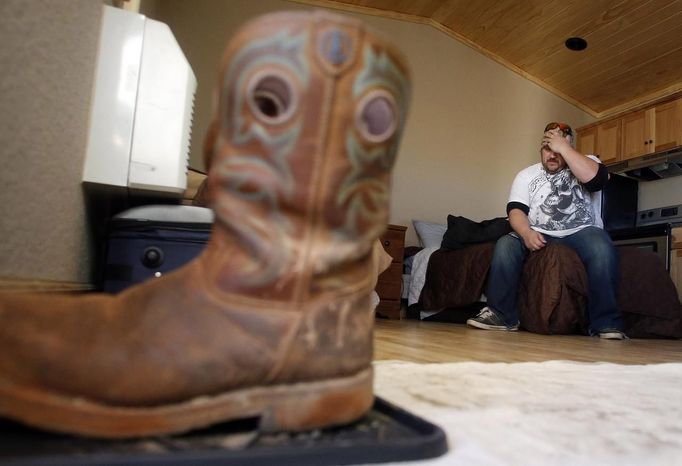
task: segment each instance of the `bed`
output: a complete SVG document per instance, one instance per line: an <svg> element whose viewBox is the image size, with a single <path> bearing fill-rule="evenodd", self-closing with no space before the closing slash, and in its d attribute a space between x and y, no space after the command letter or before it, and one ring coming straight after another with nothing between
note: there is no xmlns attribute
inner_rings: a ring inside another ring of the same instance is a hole
<svg viewBox="0 0 682 466"><path fill-rule="evenodd" d="M430 222L412 221L423 247L407 249L411 256L406 258L409 274L405 280L409 316L420 319L463 323L485 305L485 286L495 244L494 240L468 244L454 250L443 249L437 243L447 232L447 226ZM555 243L549 245L528 258L524 267L519 293L519 316L522 328L532 332L546 334L587 334L587 277L583 265L575 252L569 248ZM624 317L625 331L630 337L649 338L682 338L682 307L674 285L664 265L656 254L634 248L619 248L621 274L618 301Z"/></svg>

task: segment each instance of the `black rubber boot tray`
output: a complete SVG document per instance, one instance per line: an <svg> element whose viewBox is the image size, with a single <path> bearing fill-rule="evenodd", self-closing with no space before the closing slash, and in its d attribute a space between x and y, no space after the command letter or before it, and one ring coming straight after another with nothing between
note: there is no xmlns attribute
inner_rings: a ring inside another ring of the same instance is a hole
<svg viewBox="0 0 682 466"><path fill-rule="evenodd" d="M3 421L0 425L0 465L36 465L45 466L68 465L108 466L119 465L245 465L346 465L416 460L437 457L447 451L446 436L440 428L377 397L373 408L362 420L347 426L296 433L262 434L255 430L257 420L234 422L217 425L210 428L182 435L120 441L107 441L47 433L27 428L15 423Z"/></svg>

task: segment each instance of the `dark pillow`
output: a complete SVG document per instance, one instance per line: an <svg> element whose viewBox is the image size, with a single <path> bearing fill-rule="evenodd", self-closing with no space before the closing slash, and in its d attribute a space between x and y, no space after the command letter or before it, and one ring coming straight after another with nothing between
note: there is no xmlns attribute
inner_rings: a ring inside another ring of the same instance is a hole
<svg viewBox="0 0 682 466"><path fill-rule="evenodd" d="M461 216L448 215L448 226L443 238L441 245L441 249L453 250L460 249L470 245L487 242L495 241L504 235L512 231L511 227L507 219L502 217L476 222Z"/></svg>

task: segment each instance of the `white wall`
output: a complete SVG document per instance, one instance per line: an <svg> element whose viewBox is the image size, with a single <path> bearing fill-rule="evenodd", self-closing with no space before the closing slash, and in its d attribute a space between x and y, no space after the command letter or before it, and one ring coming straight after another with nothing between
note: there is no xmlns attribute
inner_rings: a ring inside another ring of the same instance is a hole
<svg viewBox="0 0 682 466"><path fill-rule="evenodd" d="M639 183L639 189L638 210L646 210L655 208L682 204L682 176L678 176L670 178L659 180Z"/></svg>
<svg viewBox="0 0 682 466"><path fill-rule="evenodd" d="M539 159L539 140L545 123L559 119L577 127L593 121L589 115L461 43L430 26L363 15L353 15L361 18L404 51L411 67L413 82L413 99L393 179L391 222L408 226L407 244L416 244L416 237L410 223L413 218L444 223L449 213L480 220L504 215L508 191L514 176L521 169ZM201 168L201 144L210 118L211 98L218 62L225 43L238 26L251 17L275 10L308 8L299 4L278 0L205 0L188 2L184 0L142 0L140 12L165 22L171 27L194 69L199 83L191 158L193 166Z"/></svg>

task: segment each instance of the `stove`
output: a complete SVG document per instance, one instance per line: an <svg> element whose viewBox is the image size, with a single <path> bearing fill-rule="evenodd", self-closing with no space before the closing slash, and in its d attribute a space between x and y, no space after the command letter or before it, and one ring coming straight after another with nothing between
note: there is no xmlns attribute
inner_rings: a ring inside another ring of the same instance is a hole
<svg viewBox="0 0 682 466"><path fill-rule="evenodd" d="M650 225L669 224L675 224L682 223L682 204L671 206L663 207L641 211L637 213L636 222L636 226L638 227Z"/></svg>
<svg viewBox="0 0 682 466"><path fill-rule="evenodd" d="M676 226L682 225L682 205L677 205L640 211L636 215L635 227L613 231L608 231L616 247L636 247L658 254L668 270L670 269L671 229Z"/></svg>

